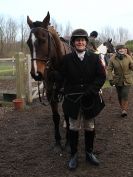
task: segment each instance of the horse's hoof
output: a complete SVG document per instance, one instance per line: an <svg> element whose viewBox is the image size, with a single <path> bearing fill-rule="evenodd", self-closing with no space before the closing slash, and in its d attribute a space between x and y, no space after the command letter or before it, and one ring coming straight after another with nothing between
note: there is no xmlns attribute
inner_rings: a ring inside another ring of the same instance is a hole
<svg viewBox="0 0 133 177"><path fill-rule="evenodd" d="M61 154L62 153L62 149L63 149L61 145L61 143L55 143L54 147L53 148L53 152L57 154Z"/></svg>

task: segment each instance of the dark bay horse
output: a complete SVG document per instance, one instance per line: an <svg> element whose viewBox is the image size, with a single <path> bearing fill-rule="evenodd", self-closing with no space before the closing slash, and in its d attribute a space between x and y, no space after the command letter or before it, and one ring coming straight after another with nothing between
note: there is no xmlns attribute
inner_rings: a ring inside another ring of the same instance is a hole
<svg viewBox="0 0 133 177"><path fill-rule="evenodd" d="M67 42L61 38L57 32L54 28L54 27L50 26L50 16L49 11L46 16L42 22L38 21L34 22L27 16L27 22L31 30L30 33L27 43L29 47L31 55L31 75L36 81L40 81L40 80L45 82L46 92L47 98L49 102L51 107L55 133L55 141L56 141L55 145L55 149L60 148L61 148L61 137L59 127L60 121L60 117L58 109L59 104L57 99L55 99L58 93L58 83L56 83L51 78L51 74L53 71L57 71L60 67L63 55L64 55L71 52L71 48ZM66 125L67 123L66 130L66 138L67 138L66 142L68 142L69 126L68 117L65 115ZM53 93L57 93L54 96L53 98Z"/></svg>

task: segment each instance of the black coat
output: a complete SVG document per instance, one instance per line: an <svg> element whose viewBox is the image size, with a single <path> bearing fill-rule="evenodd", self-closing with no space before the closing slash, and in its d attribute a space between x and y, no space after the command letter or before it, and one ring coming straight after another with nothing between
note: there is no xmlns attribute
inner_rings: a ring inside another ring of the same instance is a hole
<svg viewBox="0 0 133 177"><path fill-rule="evenodd" d="M99 91L105 82L106 76L104 68L97 54L86 52L83 61L80 60L75 52L74 52L64 56L63 61L63 63L61 69L61 74L64 80L64 91L65 95L63 105L64 112L69 116L75 119L76 119L80 109L82 109L81 102L82 99L84 94L86 95L95 94L94 99L99 98ZM95 117L97 114L90 115L88 111L85 111L86 115L86 117ZM88 100L88 96L87 95L86 100ZM99 108L98 107L98 112L100 112ZM96 109L96 105L94 106L95 108L93 109ZM101 110L104 107L102 106Z"/></svg>

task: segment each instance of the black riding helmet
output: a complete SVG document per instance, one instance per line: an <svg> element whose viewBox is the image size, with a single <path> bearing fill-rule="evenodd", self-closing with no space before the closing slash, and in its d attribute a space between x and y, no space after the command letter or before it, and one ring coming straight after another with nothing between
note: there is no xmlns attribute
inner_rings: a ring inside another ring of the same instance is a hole
<svg viewBox="0 0 133 177"><path fill-rule="evenodd" d="M87 31L86 31L83 29L77 29L73 31L70 39L70 44L73 45L74 40L78 37L84 37L87 42L88 42L88 35Z"/></svg>
<svg viewBox="0 0 133 177"><path fill-rule="evenodd" d="M96 31L92 31L90 34L91 37L97 37L98 36L98 32Z"/></svg>

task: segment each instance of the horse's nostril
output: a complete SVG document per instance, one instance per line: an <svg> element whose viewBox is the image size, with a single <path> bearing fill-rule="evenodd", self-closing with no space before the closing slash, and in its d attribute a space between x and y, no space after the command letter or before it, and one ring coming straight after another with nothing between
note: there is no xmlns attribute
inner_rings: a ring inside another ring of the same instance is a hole
<svg viewBox="0 0 133 177"><path fill-rule="evenodd" d="M40 77L42 77L42 73L41 72L37 72L37 76Z"/></svg>
<svg viewBox="0 0 133 177"><path fill-rule="evenodd" d="M39 72L35 74L36 73L30 72L33 79L35 79L37 81L41 81L43 78L41 73Z"/></svg>

